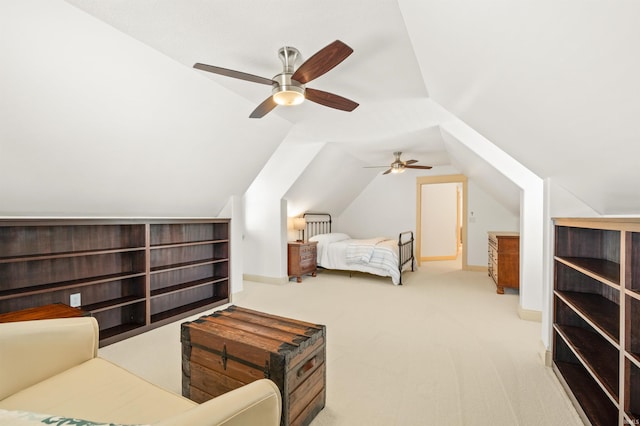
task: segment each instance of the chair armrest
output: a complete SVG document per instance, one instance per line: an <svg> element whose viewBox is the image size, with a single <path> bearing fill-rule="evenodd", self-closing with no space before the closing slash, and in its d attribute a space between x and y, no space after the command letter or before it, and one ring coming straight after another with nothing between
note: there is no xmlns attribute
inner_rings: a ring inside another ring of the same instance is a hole
<svg viewBox="0 0 640 426"><path fill-rule="evenodd" d="M70 318L4 323L0 324L0 391L0 400L41 381L97 356L99 333L97 321L92 317L82 317L80 318Z"/></svg>
<svg viewBox="0 0 640 426"><path fill-rule="evenodd" d="M279 389L271 380L261 379L207 401L187 411L154 424L154 426L181 426L185 425L198 426L215 426L219 425L230 426L242 426L246 425L259 426L279 426L281 415L281 397Z"/></svg>

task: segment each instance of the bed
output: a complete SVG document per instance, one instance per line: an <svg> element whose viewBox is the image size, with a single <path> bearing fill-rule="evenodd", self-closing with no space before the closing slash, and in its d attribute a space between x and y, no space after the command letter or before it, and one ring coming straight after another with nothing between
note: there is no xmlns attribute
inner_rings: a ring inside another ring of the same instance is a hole
<svg viewBox="0 0 640 426"><path fill-rule="evenodd" d="M363 272L385 277L391 277L392 283L396 285L402 285L402 273L407 270L414 271L414 239L412 231L400 232L397 239L379 237L364 239L353 239L348 234L332 232L331 226L332 222L330 213L305 213L303 216L306 222L305 231L308 241L317 242L317 265L325 269Z"/></svg>

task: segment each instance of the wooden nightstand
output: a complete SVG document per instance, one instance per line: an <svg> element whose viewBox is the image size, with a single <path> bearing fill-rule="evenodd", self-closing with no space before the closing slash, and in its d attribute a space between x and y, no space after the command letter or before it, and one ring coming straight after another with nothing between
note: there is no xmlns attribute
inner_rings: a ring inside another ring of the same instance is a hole
<svg viewBox="0 0 640 426"><path fill-rule="evenodd" d="M512 232L489 232L488 235L488 274L493 279L496 284L498 294L504 294L504 287L519 289L519 234Z"/></svg>
<svg viewBox="0 0 640 426"><path fill-rule="evenodd" d="M310 274L315 277L317 268L317 242L288 242L288 277L297 277L298 284L302 281L301 276L306 274Z"/></svg>

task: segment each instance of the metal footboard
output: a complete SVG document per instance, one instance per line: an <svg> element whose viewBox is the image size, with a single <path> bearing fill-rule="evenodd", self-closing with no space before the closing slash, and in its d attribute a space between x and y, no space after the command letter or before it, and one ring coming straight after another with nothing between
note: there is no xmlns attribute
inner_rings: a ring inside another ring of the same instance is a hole
<svg viewBox="0 0 640 426"><path fill-rule="evenodd" d="M404 266L409 262L411 262L411 271L414 271L414 236L413 231L406 231L399 234L398 241L398 246L399 262L398 266L400 275L400 279L399 284L402 285L402 274Z"/></svg>

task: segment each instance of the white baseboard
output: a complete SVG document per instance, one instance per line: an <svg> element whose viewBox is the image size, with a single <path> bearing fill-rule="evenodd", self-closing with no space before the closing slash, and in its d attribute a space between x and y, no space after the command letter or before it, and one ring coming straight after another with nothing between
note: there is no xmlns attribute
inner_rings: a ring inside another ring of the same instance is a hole
<svg viewBox="0 0 640 426"><path fill-rule="evenodd" d="M258 275L243 274L243 280L271 284L286 284L290 281L288 277L270 277Z"/></svg>
<svg viewBox="0 0 640 426"><path fill-rule="evenodd" d="M518 314L520 318L524 320L538 322L542 322L542 311L524 309L519 304L518 306Z"/></svg>
<svg viewBox="0 0 640 426"><path fill-rule="evenodd" d="M540 349L539 354L544 365L551 368L553 359L552 358L552 351L547 349L541 339L539 342Z"/></svg>

